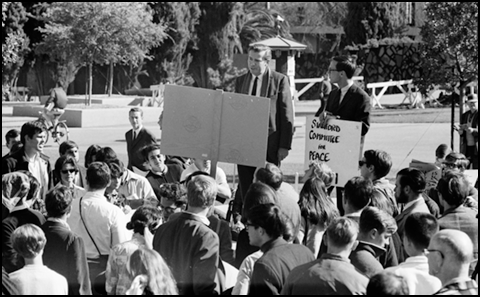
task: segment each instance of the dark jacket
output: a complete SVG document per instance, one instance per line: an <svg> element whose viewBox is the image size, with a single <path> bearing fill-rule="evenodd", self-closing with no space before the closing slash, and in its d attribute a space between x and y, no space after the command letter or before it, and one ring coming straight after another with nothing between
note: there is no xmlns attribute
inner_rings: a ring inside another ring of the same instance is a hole
<svg viewBox="0 0 480 297"><path fill-rule="evenodd" d="M47 240L43 256L43 261L46 266L67 278L68 286L68 291L69 295L91 295L91 291L88 266L83 240L72 232L65 226L58 222L48 221L41 227L44 232Z"/></svg>
<svg viewBox="0 0 480 297"><path fill-rule="evenodd" d="M234 252L232 248L232 238L229 224L227 221L220 218L215 215L208 216L210 223L209 227L218 235L220 243L220 252L219 250L221 260L222 260L234 266Z"/></svg>
<svg viewBox="0 0 480 297"><path fill-rule="evenodd" d="M161 201L160 186L165 183L169 183L180 182L180 178L183 171L184 170L182 166L177 164L169 164L166 165L168 169L166 173L162 176L152 173L150 170L145 177L149 182L159 202Z"/></svg>
<svg viewBox="0 0 480 297"><path fill-rule="evenodd" d="M143 127L138 134L134 140L132 140L133 134L133 129L130 129L127 133L126 131L125 137L127 144L128 163L127 168L132 171L134 166L143 171L148 171L148 168L144 164L145 160L141 153L141 149L145 146L156 143L156 137L149 131Z"/></svg>
<svg viewBox="0 0 480 297"><path fill-rule="evenodd" d="M355 250L350 253L349 259L351 260L351 264L355 267L368 278L370 278L374 275L384 270L384 268L379 261L379 257L383 254L385 254L386 250L380 247L370 243L362 241L359 241L359 243Z"/></svg>

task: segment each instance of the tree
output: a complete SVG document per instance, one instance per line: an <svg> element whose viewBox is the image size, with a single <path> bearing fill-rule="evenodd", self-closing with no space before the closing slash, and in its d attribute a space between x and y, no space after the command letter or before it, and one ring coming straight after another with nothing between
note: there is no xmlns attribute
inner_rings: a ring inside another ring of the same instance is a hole
<svg viewBox="0 0 480 297"><path fill-rule="evenodd" d="M141 65L145 59L150 58L147 54L150 48L159 44L165 37L163 24L153 24L152 19L152 14L148 5L144 2L54 2L48 5L43 17L46 22L45 28L38 28L44 34L44 38L36 48L39 53L48 54L52 60L62 67L57 70L58 77L57 82L65 90L73 80L80 67L84 65L88 66L89 72L89 83L87 105L91 104L92 74L93 63L102 64L129 64L134 66Z"/></svg>
<svg viewBox="0 0 480 297"><path fill-rule="evenodd" d="M423 72L420 78L416 79L414 83L422 89L424 93L434 86L441 86L451 90L457 87L460 92L460 116L463 112L464 95L464 90L467 84L478 79L478 2L428 2L426 6L426 20L424 25L421 29L421 35L424 43L422 47L420 61ZM453 149L453 126L451 132L452 137L451 144ZM454 113L452 112L452 125L454 122ZM456 104L452 104L453 111Z"/></svg>
<svg viewBox="0 0 480 297"><path fill-rule="evenodd" d="M403 3L399 2L347 2L347 15L344 20L343 25L345 33L344 45L366 44L369 39L375 39L379 40L388 37L394 37L396 31L405 26L406 20L403 13Z"/></svg>
<svg viewBox="0 0 480 297"><path fill-rule="evenodd" d="M189 72L198 87L208 88L212 88L213 86L209 79L208 68L216 69L220 62L224 59L232 59L234 53L242 51L240 41L238 35L240 18L243 13L242 3L236 2L200 2L201 15L197 26L196 24L196 30L198 38L197 48L191 48L186 52L192 54L192 61L189 68Z"/></svg>
<svg viewBox="0 0 480 297"><path fill-rule="evenodd" d="M29 40L23 30L23 26L27 20L26 11L21 2L2 2L2 100L5 98L9 99L10 95L10 91L14 84L18 75L18 73L24 62L24 56L29 52Z"/></svg>
<svg viewBox="0 0 480 297"><path fill-rule="evenodd" d="M314 26L312 27L329 26L336 27L341 26L341 22L345 18L347 9L346 8L347 2L273 2L271 7L285 16L285 17L292 26Z"/></svg>
<svg viewBox="0 0 480 297"><path fill-rule="evenodd" d="M192 54L186 54L188 48L195 49L197 42L197 35L195 26L198 24L201 13L198 2L151 2L150 4L154 12L154 22L159 23L163 23L167 26L165 32L168 36L161 45L152 49L150 53L154 58L147 65L150 74L153 78L154 83L158 83L165 79L168 83L186 84L183 80L186 71L189 67L192 60Z"/></svg>

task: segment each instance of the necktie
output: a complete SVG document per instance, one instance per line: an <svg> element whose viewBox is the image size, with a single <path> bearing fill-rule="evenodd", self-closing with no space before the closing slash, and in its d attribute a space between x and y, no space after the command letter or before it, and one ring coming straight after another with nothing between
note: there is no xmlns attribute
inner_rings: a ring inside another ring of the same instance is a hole
<svg viewBox="0 0 480 297"><path fill-rule="evenodd" d="M135 140L136 136L136 132L134 130L133 135L133 139L131 140Z"/></svg>
<svg viewBox="0 0 480 297"><path fill-rule="evenodd" d="M255 77L254 83L252 89L251 94L252 96L256 96L257 90L258 77Z"/></svg>

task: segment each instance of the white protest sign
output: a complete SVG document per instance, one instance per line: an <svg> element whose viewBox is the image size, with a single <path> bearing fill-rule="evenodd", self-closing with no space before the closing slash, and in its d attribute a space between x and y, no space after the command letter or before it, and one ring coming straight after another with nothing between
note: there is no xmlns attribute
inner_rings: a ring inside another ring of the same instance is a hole
<svg viewBox="0 0 480 297"><path fill-rule="evenodd" d="M413 161L409 164L409 168L412 168L417 169L423 172L425 176L426 182L426 189L435 188L437 185L439 179L441 178L442 172L441 168L440 168L433 163L424 162L414 159L411 160Z"/></svg>
<svg viewBox="0 0 480 297"><path fill-rule="evenodd" d="M164 113L162 123L162 132L161 149L163 154L211 160L213 165L216 161L252 166L261 166L265 164L268 133L268 127L270 103L270 99L208 89L171 85L165 85Z"/></svg>
<svg viewBox="0 0 480 297"><path fill-rule="evenodd" d="M304 168L307 169L311 161L318 161L326 163L338 176L334 184L343 187L348 180L353 177L359 175L358 168L359 154L360 156L361 123L357 122L340 120L330 120L326 126L322 127L318 118L312 115L306 117L305 154Z"/></svg>

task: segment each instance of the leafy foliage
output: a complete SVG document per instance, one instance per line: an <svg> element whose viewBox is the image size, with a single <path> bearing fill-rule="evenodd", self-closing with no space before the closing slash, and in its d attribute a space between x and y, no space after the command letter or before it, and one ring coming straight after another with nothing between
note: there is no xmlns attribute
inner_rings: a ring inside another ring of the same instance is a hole
<svg viewBox="0 0 480 297"><path fill-rule="evenodd" d="M245 69L239 70L235 67L233 67L233 60L229 59L224 59L218 65L217 69L208 68L207 71L209 77L209 81L215 89L221 89L227 92L235 92L235 79L240 76L246 73L248 71Z"/></svg>
<svg viewBox="0 0 480 297"><path fill-rule="evenodd" d="M478 79L478 2L429 2L426 7L426 21L424 25L421 29L421 33L424 44L422 48L420 61L423 74L415 83L425 92L434 86L439 85L451 90L457 85L461 92L466 84L474 80Z"/></svg>
<svg viewBox="0 0 480 297"><path fill-rule="evenodd" d="M287 18L291 26L329 26L336 27L340 26L341 21L345 18L347 9L346 8L347 2L272 2L272 8L278 11Z"/></svg>

